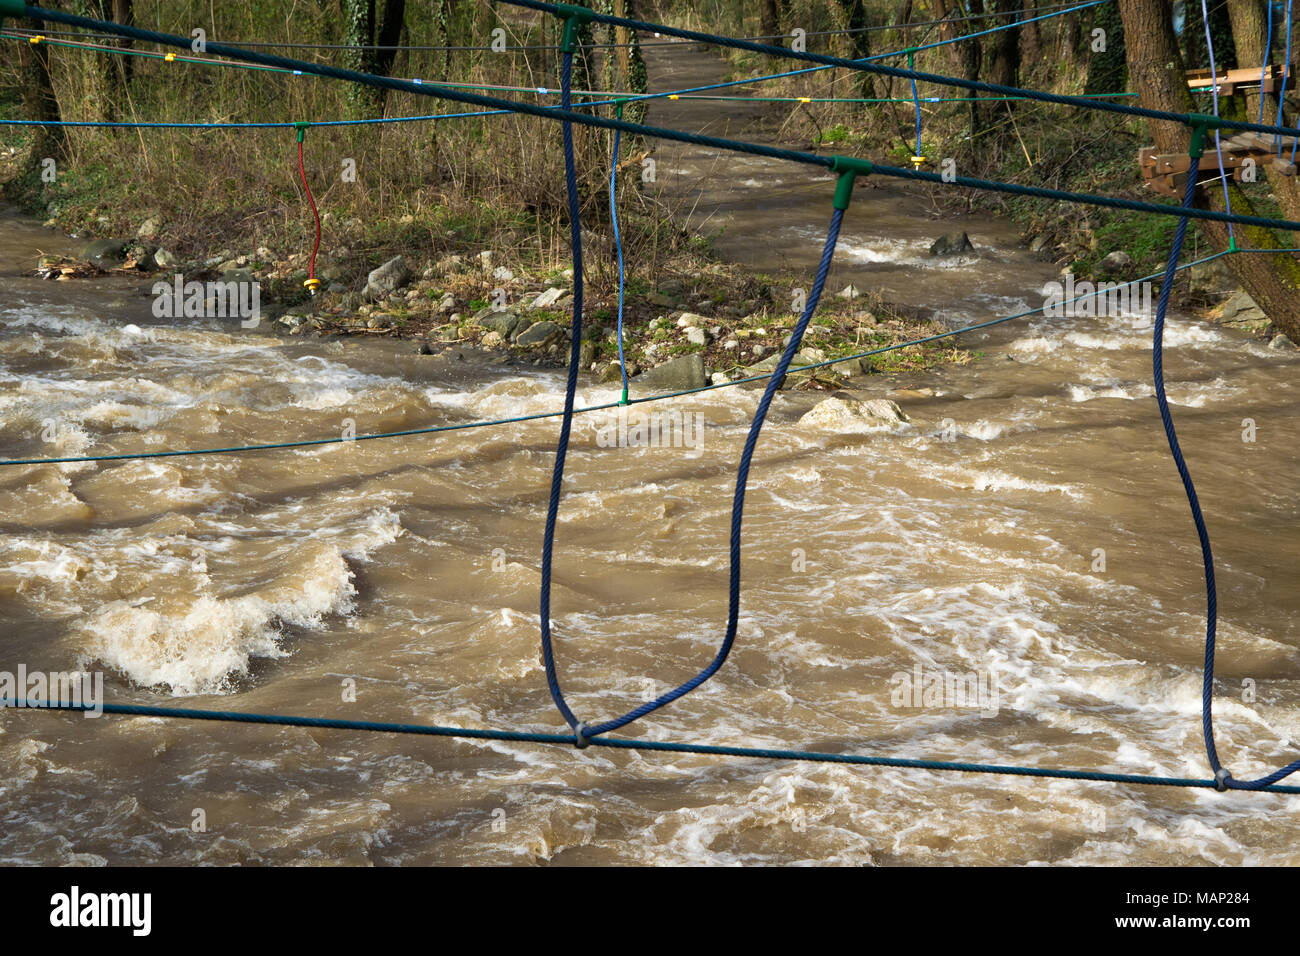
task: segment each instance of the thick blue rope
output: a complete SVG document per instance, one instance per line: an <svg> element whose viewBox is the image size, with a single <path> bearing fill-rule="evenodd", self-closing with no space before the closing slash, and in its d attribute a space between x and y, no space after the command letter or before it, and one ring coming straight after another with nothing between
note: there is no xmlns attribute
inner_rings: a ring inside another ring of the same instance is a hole
<svg viewBox="0 0 1300 956"><path fill-rule="evenodd" d="M1203 739L1209 764L1222 788L1252 790L1262 789L1300 770L1300 760L1255 781L1237 781L1221 766L1214 738L1212 713L1217 621L1217 596L1213 555L1207 527L1192 478L1179 443L1165 390L1163 363L1163 333L1174 277L1186 235L1188 219L1179 219L1158 299L1153 332L1153 382L1164 431L1187 498L1199 540L1203 562L1207 603L1202 695ZM1183 206L1188 208L1194 200L1199 162L1199 156L1191 158Z"/></svg>
<svg viewBox="0 0 1300 956"><path fill-rule="evenodd" d="M579 722L565 701L560 685L553 652L550 619L551 585L555 530L562 487L565 463L571 431L577 384L582 329L583 271L580 207L577 183L571 123L565 119L562 123L562 133L573 261L574 285L571 345L563 413L554 466L543 541L540 594L540 618L541 644L548 686L551 696L567 723L576 729ZM566 111L569 107L573 52L563 52L561 72L561 105Z"/></svg>
<svg viewBox="0 0 1300 956"><path fill-rule="evenodd" d="M738 466L731 521L729 602L727 626L723 641L715 657L706 668L689 680L652 701L644 703L620 717L606 721L591 728L590 734L601 734L620 728L662 707L695 689L714 675L727 660L737 632L740 601L741 569L741 535L746 488L753 455L771 403L800 347L802 339L822 293L837 242L844 210L836 208L832 215L818 271L804 310L758 404Z"/></svg>
<svg viewBox="0 0 1300 956"><path fill-rule="evenodd" d="M554 539L577 382L578 351L581 334L581 305L582 297L580 208L570 125L566 120L562 125L574 266L575 285L571 356L564 411L553 474L543 544L540 606L542 651L549 691L562 716L584 742L597 735L618 729L687 694L712 677L726 661L734 641L738 625L740 594L740 546L744 499L753 455L770 404L801 344L802 338L821 297L839 234L843 211L837 208L832 217L816 279L803 312L759 402L739 464L733 503L731 530L729 611L725 638L711 663L687 682L621 716L590 727L577 719L563 695L556 668L550 622L550 600ZM562 97L566 96L571 73L572 53L564 53L562 67Z"/></svg>

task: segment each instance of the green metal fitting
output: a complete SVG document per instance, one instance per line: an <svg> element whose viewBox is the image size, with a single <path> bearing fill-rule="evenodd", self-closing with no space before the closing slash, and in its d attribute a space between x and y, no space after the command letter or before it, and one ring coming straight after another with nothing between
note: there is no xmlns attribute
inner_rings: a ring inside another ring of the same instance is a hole
<svg viewBox="0 0 1300 956"><path fill-rule="evenodd" d="M873 165L871 161L854 157L836 155L831 157L832 161L832 170L840 174L836 187L833 203L833 207L842 211L847 209L851 201L854 184L857 175L869 175L873 170Z"/></svg>
<svg viewBox="0 0 1300 956"><path fill-rule="evenodd" d="M564 19L565 23L561 44L561 52L566 53L574 53L577 47L577 32L582 24L591 22L594 17L593 11L588 8L566 3L558 3L556 11L556 15Z"/></svg>
<svg viewBox="0 0 1300 956"><path fill-rule="evenodd" d="M306 131L310 124L306 121L297 121L293 124L297 132L297 141L300 143L304 142Z"/></svg>
<svg viewBox="0 0 1300 956"><path fill-rule="evenodd" d="M1190 113L1186 122L1192 126L1192 135L1189 150L1189 157L1200 159L1204 152L1207 129L1218 129L1221 125L1221 118L1206 114Z"/></svg>

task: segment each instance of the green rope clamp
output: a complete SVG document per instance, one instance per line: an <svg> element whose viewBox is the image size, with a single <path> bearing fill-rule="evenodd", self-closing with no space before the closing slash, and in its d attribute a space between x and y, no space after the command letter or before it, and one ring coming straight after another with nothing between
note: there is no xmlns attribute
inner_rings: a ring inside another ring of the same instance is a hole
<svg viewBox="0 0 1300 956"><path fill-rule="evenodd" d="M624 105L630 100L630 97L620 97L613 100L616 108L616 117L621 120L623 116Z"/></svg>
<svg viewBox="0 0 1300 956"><path fill-rule="evenodd" d="M305 138L305 134L310 124L306 121L298 121L293 124L297 132L297 141L300 143L304 142Z"/></svg>
<svg viewBox="0 0 1300 956"><path fill-rule="evenodd" d="M556 7L556 15L564 19L565 23L560 49L563 53L571 54L577 50L577 32L583 23L590 23L594 18L593 11L585 7L560 2Z"/></svg>
<svg viewBox="0 0 1300 956"><path fill-rule="evenodd" d="M1227 246L1226 252L1233 253L1241 251L1237 245L1235 234L1234 234L1229 237L1228 248Z"/></svg>
<svg viewBox="0 0 1300 956"><path fill-rule="evenodd" d="M628 390L625 386L622 391L621 399L619 403L621 406L625 406L629 404L629 395Z"/></svg>
<svg viewBox="0 0 1300 956"><path fill-rule="evenodd" d="M831 169L840 174L837 183L833 203L834 208L842 211L847 209L851 201L856 175L870 175L874 169L872 161L859 158L836 155L831 157L832 162Z"/></svg>
<svg viewBox="0 0 1300 956"><path fill-rule="evenodd" d="M1221 120L1216 116L1204 114L1190 113L1187 118L1187 122L1192 126L1192 135L1189 150L1189 157L1199 159L1204 154L1205 140L1208 129L1217 129L1221 127Z"/></svg>

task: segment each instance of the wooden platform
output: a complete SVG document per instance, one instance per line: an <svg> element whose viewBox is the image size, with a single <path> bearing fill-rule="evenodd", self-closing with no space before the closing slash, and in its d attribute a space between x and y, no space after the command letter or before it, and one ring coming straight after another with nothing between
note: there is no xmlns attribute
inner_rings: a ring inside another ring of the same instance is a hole
<svg viewBox="0 0 1300 956"><path fill-rule="evenodd" d="M1265 93L1276 93L1283 89L1284 66L1270 64L1261 71L1261 67L1220 70L1213 78L1209 69L1188 71L1186 75L1189 88L1193 90L1206 90L1217 80L1218 94L1230 96L1239 91L1261 91ZM1285 88L1293 88L1295 84L1294 68L1287 72Z"/></svg>
<svg viewBox="0 0 1300 956"><path fill-rule="evenodd" d="M1248 132L1221 139L1222 167L1212 137L1207 138L1206 148L1199 165L1198 182L1202 184L1219 179L1223 172L1229 172L1235 181L1242 182L1244 172L1253 165L1258 182L1263 180L1262 173L1265 167L1288 176L1296 175L1296 165L1290 162L1294 140L1282 137L1282 157L1278 157L1274 138L1264 134ZM1183 197L1191 161L1187 154L1161 154L1152 146L1139 150L1138 162L1147 185L1157 193L1179 199Z"/></svg>

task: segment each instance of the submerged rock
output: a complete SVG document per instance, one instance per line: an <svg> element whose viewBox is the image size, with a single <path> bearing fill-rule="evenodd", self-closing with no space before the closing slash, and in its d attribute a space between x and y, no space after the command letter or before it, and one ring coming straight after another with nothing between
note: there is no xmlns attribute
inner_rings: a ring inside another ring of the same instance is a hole
<svg viewBox="0 0 1300 956"><path fill-rule="evenodd" d="M856 400L840 396L833 396L821 402L799 420L800 426L839 432L865 432L890 430L911 420L896 403L887 399Z"/></svg>
<svg viewBox="0 0 1300 956"><path fill-rule="evenodd" d="M955 231L943 235L930 246L929 251L930 256L950 256L959 255L965 252L975 249L966 232L962 231Z"/></svg>
<svg viewBox="0 0 1300 956"><path fill-rule="evenodd" d="M125 261L127 244L125 240L102 239L91 243L82 251L82 257L98 268L107 270L119 266Z"/></svg>

